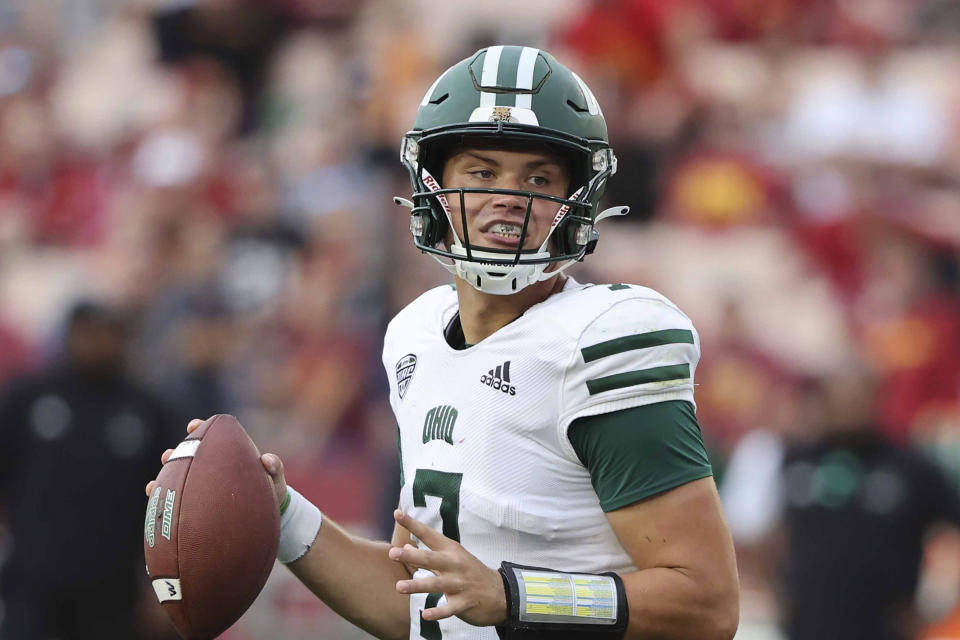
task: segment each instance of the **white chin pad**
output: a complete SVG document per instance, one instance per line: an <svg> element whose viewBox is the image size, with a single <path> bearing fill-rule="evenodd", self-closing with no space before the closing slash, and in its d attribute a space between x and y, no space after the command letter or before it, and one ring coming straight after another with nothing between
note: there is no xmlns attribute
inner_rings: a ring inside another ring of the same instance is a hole
<svg viewBox="0 0 960 640"><path fill-rule="evenodd" d="M497 295L507 295L512 294L542 279L547 263L533 264L501 265L483 264L483 260L500 261L511 260L516 254L507 254L471 249L472 261L466 260L467 255L466 248L459 246L452 246L449 251L464 258L454 260L454 273L480 291ZM528 252L520 255L524 259L546 259L550 257L549 252Z"/></svg>

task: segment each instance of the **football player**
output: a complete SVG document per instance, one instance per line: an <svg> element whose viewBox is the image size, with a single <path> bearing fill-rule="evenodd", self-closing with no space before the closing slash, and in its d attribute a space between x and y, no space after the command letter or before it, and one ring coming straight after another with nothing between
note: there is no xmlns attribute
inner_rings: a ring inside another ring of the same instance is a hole
<svg viewBox="0 0 960 640"><path fill-rule="evenodd" d="M446 70L426 92L400 153L413 185L413 196L396 202L410 208L410 227L415 247L439 260L455 281L425 293L400 312L387 328L383 357L399 431L402 478L392 543L366 541L344 531L284 482L280 458L266 453L262 461L274 480L282 506L280 560L335 611L379 637L436 640L514 638L733 638L738 622L738 584L732 543L720 506L695 414L693 374L699 359L699 338L688 317L660 293L640 286L580 284L563 272L597 247L596 223L627 208L598 209L604 186L617 169L600 106L583 80L543 50L521 46L490 46Z"/></svg>

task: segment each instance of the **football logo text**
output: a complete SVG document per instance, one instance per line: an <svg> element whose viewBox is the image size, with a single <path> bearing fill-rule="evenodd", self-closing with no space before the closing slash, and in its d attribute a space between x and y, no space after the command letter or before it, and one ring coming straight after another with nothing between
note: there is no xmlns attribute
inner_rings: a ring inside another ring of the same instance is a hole
<svg viewBox="0 0 960 640"><path fill-rule="evenodd" d="M162 528L161 532L162 536L168 540L170 540L172 520L174 503L176 494L176 490L168 489L165 498L164 508L162 518Z"/></svg>
<svg viewBox="0 0 960 640"><path fill-rule="evenodd" d="M149 547L153 548L155 544L156 515L161 491L161 487L157 486L154 490L148 505L145 520L145 536Z"/></svg>

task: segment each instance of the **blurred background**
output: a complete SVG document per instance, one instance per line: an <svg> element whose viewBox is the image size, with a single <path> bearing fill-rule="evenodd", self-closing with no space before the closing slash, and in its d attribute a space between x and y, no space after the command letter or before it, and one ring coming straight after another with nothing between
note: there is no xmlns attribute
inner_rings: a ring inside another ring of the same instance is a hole
<svg viewBox="0 0 960 640"><path fill-rule="evenodd" d="M22 557L28 539L45 541L47 549L133 524L139 537L146 502L141 486L157 474L161 449L180 440L189 417L236 414L262 449L282 455L290 482L351 530L385 538L398 489L395 433L380 356L383 327L394 313L425 289L446 281L446 272L412 248L407 214L389 198L410 193L397 151L424 91L444 68L491 43L543 46L587 80L603 107L621 170L608 187L606 202L632 206L629 218L602 223L599 247L573 274L582 281L638 283L662 291L690 315L702 336L697 410L738 547L742 587L741 639L829 638L797 626L797 618L889 617L898 632L870 637L960 638L960 544L955 526L960 520L960 236L960 0L489 0L481 3L369 0L0 0L0 386L0 555L6 620L28 607L17 599L36 591L65 630L84 613L57 578L44 582ZM224 637L233 640L367 637L342 622L280 567L254 606ZM114 580L119 600L143 638L176 638L147 585L136 546L116 560L138 577ZM95 465L104 470L89 491L119 483L111 509L91 518L78 475ZM108 446L78 454L70 438L105 430ZM803 574L803 566L843 567L844 580ZM39 509L61 513L54 523L26 515ZM87 384L105 399L87 407Z"/></svg>

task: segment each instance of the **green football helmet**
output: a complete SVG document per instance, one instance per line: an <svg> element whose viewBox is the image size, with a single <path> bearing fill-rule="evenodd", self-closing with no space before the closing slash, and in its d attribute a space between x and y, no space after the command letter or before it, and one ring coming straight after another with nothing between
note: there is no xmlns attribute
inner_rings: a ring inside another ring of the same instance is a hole
<svg viewBox="0 0 960 640"><path fill-rule="evenodd" d="M447 269L483 292L508 295L536 282L553 277L594 250L599 236L594 225L605 216L626 214L630 209L620 206L600 212L597 208L608 177L616 172L617 160L610 146L604 116L592 92L578 76L545 51L523 46L489 46L446 70L427 91L419 107L414 125L401 142L401 161L410 173L413 192L412 199L395 198L395 202L411 208L411 230L416 248L432 255ZM471 188L443 188L433 175L442 175L443 165L452 148L474 142L507 148L536 145L570 160L572 169L572 194L565 199L529 191ZM467 228L464 198L465 193L490 193L520 195L528 201L517 250L481 247L451 231L453 223L448 198L459 198L464 234ZM523 249L533 204L536 198L552 201L558 208L549 232L539 249Z"/></svg>

